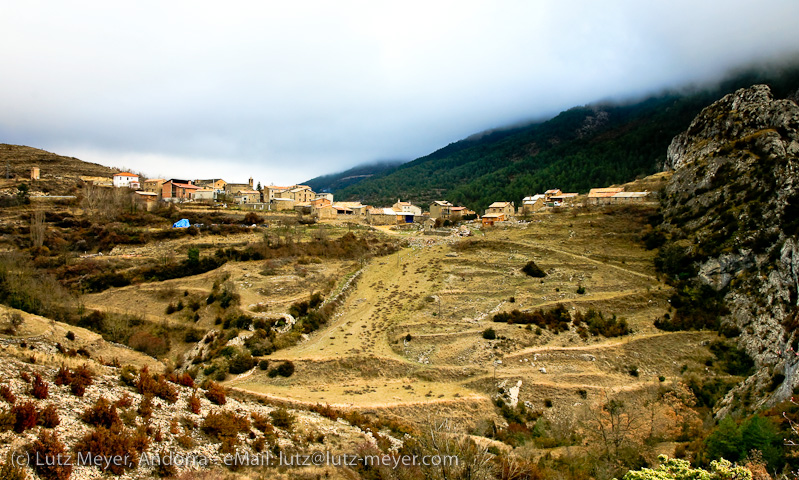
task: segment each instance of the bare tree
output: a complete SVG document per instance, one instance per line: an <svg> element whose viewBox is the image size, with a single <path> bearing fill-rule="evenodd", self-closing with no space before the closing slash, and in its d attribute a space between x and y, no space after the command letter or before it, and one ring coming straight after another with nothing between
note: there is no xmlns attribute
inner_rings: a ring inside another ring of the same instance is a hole
<svg viewBox="0 0 799 480"><path fill-rule="evenodd" d="M45 218L44 211L38 210L31 215L30 234L31 240L33 247L38 248L42 247L45 239L46 229Z"/></svg>

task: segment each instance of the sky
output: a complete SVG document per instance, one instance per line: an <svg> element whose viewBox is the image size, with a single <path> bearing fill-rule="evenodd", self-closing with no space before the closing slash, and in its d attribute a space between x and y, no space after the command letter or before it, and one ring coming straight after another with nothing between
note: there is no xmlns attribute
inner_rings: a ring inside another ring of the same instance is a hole
<svg viewBox="0 0 799 480"><path fill-rule="evenodd" d="M627 99L673 87L711 81L733 68L755 61L773 61L799 52L799 0L659 1L496 0L490 1L271 1L30 1L4 3L0 17L0 143L20 144L156 177L219 178L243 184L250 176L264 185L292 184L375 160L414 159L482 130L550 117L570 107L607 99Z"/></svg>

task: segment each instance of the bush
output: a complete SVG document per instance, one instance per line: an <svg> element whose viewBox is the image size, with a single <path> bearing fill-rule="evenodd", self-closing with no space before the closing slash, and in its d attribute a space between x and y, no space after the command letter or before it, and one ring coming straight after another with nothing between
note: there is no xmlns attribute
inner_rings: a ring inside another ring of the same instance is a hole
<svg viewBox="0 0 799 480"><path fill-rule="evenodd" d="M28 452L30 456L35 458L50 459L64 458L67 454L65 446L58 438L55 432L51 432L42 428L38 437L28 448ZM34 462L33 467L39 477L45 480L68 480L72 472L72 467L71 463L49 461L51 462Z"/></svg>
<svg viewBox="0 0 799 480"><path fill-rule="evenodd" d="M103 427L109 429L117 429L121 428L122 424L115 405L114 405L103 397L99 397L94 405L83 412L81 419L88 424L97 427Z"/></svg>
<svg viewBox="0 0 799 480"><path fill-rule="evenodd" d="M124 459L124 462L103 462L100 468L108 471L115 475L122 475L126 469L134 469L138 462L139 455L149 443L146 436L142 438L125 429L110 430L102 426L84 436L75 444L75 452L93 459L94 457Z"/></svg>
<svg viewBox="0 0 799 480"><path fill-rule="evenodd" d="M47 428L54 428L60 424L60 419L58 413L54 404L49 404L44 408L40 414L39 419L39 424Z"/></svg>
<svg viewBox="0 0 799 480"><path fill-rule="evenodd" d="M34 373L34 382L31 391L33 397L40 400L48 398L48 384L44 381L39 373Z"/></svg>
<svg viewBox="0 0 799 480"><path fill-rule="evenodd" d="M8 385L2 384L4 385L0 385L0 396L7 402L12 405L16 402L16 397L11 389Z"/></svg>
<svg viewBox="0 0 799 480"><path fill-rule="evenodd" d="M269 361L264 359L265 360L260 360L258 364L260 370L266 371L267 370L269 365Z"/></svg>
<svg viewBox="0 0 799 480"><path fill-rule="evenodd" d="M279 407L271 412L269 414L272 420L272 424L277 427L282 428L286 430L290 430L294 422L294 416L290 413L283 407Z"/></svg>
<svg viewBox="0 0 799 480"><path fill-rule="evenodd" d="M239 433L246 432L250 430L250 422L246 417L233 414L229 412L210 412L203 420L201 428L203 432L219 440L227 439L231 439L235 440Z"/></svg>
<svg viewBox="0 0 799 480"><path fill-rule="evenodd" d="M542 269L536 265L534 261L529 261L522 269L522 271L529 276L537 278L541 278L546 277L546 273Z"/></svg>
<svg viewBox="0 0 799 480"><path fill-rule="evenodd" d="M250 352L242 352L232 358L229 364L229 370L231 374L240 374L250 370L255 365L255 361L249 353Z"/></svg>
<svg viewBox="0 0 799 480"><path fill-rule="evenodd" d="M189 411L195 414L199 414L201 410L201 402L197 394L196 389L189 398L187 402Z"/></svg>
<svg viewBox="0 0 799 480"><path fill-rule="evenodd" d="M35 406L32 402L26 402L24 403L16 404L11 408L11 413L15 415L14 432L19 434L36 426L38 419L38 413Z"/></svg>
<svg viewBox="0 0 799 480"><path fill-rule="evenodd" d="M224 405L226 401L225 389L221 385L213 381L209 383L207 390L205 394L206 398L213 403L219 405Z"/></svg>
<svg viewBox="0 0 799 480"><path fill-rule="evenodd" d="M93 383L93 372L83 364L72 371L64 366L60 367L53 382L58 386L69 385L72 393L77 396L82 397L85 392L85 388Z"/></svg>
<svg viewBox="0 0 799 480"><path fill-rule="evenodd" d="M482 332L482 336L483 338L488 340L492 340L496 339L496 333L494 329L489 327Z"/></svg>
<svg viewBox="0 0 799 480"><path fill-rule="evenodd" d="M4 464L0 468L0 477L4 480L27 480L28 476L22 466L16 464L13 451L9 451L6 456Z"/></svg>

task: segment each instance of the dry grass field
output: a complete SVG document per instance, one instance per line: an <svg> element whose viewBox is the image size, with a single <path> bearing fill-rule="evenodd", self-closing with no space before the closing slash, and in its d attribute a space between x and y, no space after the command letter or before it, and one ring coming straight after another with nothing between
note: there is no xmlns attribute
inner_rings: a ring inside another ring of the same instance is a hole
<svg viewBox="0 0 799 480"><path fill-rule="evenodd" d="M668 288L657 277L652 264L653 252L645 250L638 241L645 213L635 209L535 215L530 223L490 228L466 238L398 234L409 241L409 246L390 256L372 259L365 265L361 278L331 322L299 344L271 355L270 361L291 360L298 368L291 378L270 378L259 370L229 380L228 385L296 403L318 403L369 410L381 410L405 416L417 406L441 411L472 425L482 418L495 418L491 402L501 385L513 386L521 381L519 399L552 415L566 415L582 402L595 402L608 393L642 391L663 377L671 381L687 368L700 370L713 334L692 332L664 333L653 328L653 320L668 311ZM547 309L561 303L572 312L593 309L627 320L634 333L617 338L591 337L583 340L573 329L559 334L491 321L494 314L502 311ZM520 270L531 259L548 273L543 279L529 277ZM481 333L490 326L496 330L497 340L485 340ZM419 415L408 420L424 421Z"/></svg>

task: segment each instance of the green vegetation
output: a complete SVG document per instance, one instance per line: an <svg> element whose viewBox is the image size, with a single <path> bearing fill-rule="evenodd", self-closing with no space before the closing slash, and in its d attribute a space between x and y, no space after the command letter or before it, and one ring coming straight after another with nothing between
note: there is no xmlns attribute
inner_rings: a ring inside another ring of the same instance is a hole
<svg viewBox="0 0 799 480"><path fill-rule="evenodd" d="M522 272L523 272L529 276L537 278L542 278L546 276L546 274L541 268L536 265L534 261L530 261L522 268Z"/></svg>

